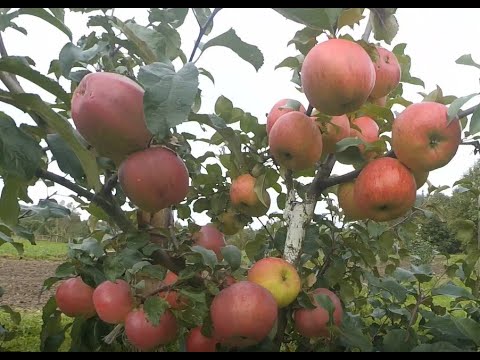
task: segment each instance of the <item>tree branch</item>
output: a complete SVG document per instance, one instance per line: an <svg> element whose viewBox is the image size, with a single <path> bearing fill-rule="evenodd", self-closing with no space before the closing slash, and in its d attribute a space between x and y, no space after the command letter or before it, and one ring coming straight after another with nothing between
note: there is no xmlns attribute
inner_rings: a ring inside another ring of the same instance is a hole
<svg viewBox="0 0 480 360"><path fill-rule="evenodd" d="M328 180L335 163L336 159L334 154L329 154L324 163L320 167L317 172L313 181L309 188L309 193L316 198L324 189L319 191L320 187L319 184Z"/></svg>
<svg viewBox="0 0 480 360"><path fill-rule="evenodd" d="M473 114L480 106L480 104L478 104L476 105L471 107L465 110L461 111L457 114L458 119L460 119L469 115Z"/></svg>
<svg viewBox="0 0 480 360"><path fill-rule="evenodd" d="M200 44L200 42L210 24L215 16L222 8L215 8L205 23L200 29L200 31L193 48L188 62L192 62L195 54Z"/></svg>
<svg viewBox="0 0 480 360"><path fill-rule="evenodd" d="M366 42L368 42L370 36L372 31L372 17L371 13L370 13L366 27L363 35L362 36L362 40Z"/></svg>

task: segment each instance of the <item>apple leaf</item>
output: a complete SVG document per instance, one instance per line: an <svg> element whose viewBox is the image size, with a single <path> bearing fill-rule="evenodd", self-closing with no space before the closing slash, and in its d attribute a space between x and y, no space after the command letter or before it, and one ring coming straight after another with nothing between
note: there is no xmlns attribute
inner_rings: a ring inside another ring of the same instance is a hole
<svg viewBox="0 0 480 360"><path fill-rule="evenodd" d="M455 62L458 64L466 65L469 66L473 66L480 69L480 64L479 64L474 61L473 60L471 54L465 54L458 58Z"/></svg>
<svg viewBox="0 0 480 360"><path fill-rule="evenodd" d="M345 26L349 26L353 29L355 24L359 25L360 21L364 18L363 13L365 9L366 8L350 8L348 9L344 9L341 13L338 19L337 24L337 29L340 29Z"/></svg>
<svg viewBox="0 0 480 360"><path fill-rule="evenodd" d="M313 296L315 303L316 303L327 311L329 315L329 320L328 322L330 326L334 324L333 323L334 319L333 314L335 310L335 307L330 297L324 294L315 294Z"/></svg>
<svg viewBox="0 0 480 360"><path fill-rule="evenodd" d="M469 130L470 135L474 135L480 132L480 106L478 107L477 107L473 113L470 121Z"/></svg>
<svg viewBox="0 0 480 360"><path fill-rule="evenodd" d="M195 245L191 247L192 251L201 255L204 264L212 269L216 266L218 262L217 257L214 251L210 250L198 245Z"/></svg>
<svg viewBox="0 0 480 360"><path fill-rule="evenodd" d="M35 16L42 19L47 22L54 26L68 36L69 40L72 41L72 33L69 28L65 25L61 19L52 15L42 8L20 8L18 12L21 14Z"/></svg>
<svg viewBox="0 0 480 360"><path fill-rule="evenodd" d="M233 271L237 270L240 267L241 263L241 253L239 249L236 246L232 245L228 245L220 249L225 261L229 264L232 270Z"/></svg>
<svg viewBox="0 0 480 360"><path fill-rule="evenodd" d="M295 111L299 111L302 104L297 100L292 99L288 99L285 105L279 107L277 108L281 110L286 109L290 109Z"/></svg>
<svg viewBox="0 0 480 360"><path fill-rule="evenodd" d="M188 8L169 8L161 9L157 8L153 8L149 10L149 15L148 20L152 23L156 22L167 23L171 25L172 27L177 28L181 26L184 22L189 10Z"/></svg>
<svg viewBox="0 0 480 360"><path fill-rule="evenodd" d="M152 63L152 64L141 67L139 71L138 80L145 87L144 103L144 107L147 126L152 133L156 135L159 139L163 139L168 136L170 128L174 127L186 121L188 115L195 100L198 88L198 69L192 63L188 63L176 73L173 66L165 63Z"/></svg>
<svg viewBox="0 0 480 360"><path fill-rule="evenodd" d="M19 312L15 311L8 305L1 305L0 307L0 311L1 310L5 312L9 315L11 320L14 324L19 325L21 321L21 315Z"/></svg>
<svg viewBox="0 0 480 360"><path fill-rule="evenodd" d="M452 229L456 234L457 239L461 241L462 243L466 244L472 241L475 235L476 229L476 225L472 220L466 219L455 219L450 225Z"/></svg>
<svg viewBox="0 0 480 360"><path fill-rule="evenodd" d="M292 69L296 69L300 68L303 61L303 55L298 55L300 56L292 57L288 57L286 58L281 62L277 65L275 66L274 70L278 69L279 68L286 67ZM298 58L301 57L301 59Z"/></svg>
<svg viewBox="0 0 480 360"><path fill-rule="evenodd" d="M85 174L83 170L82 166L75 153L71 149L65 141L61 138L59 134L47 134L46 141L50 150L52 153L53 157L57 162L58 167L65 173L71 175L73 179L79 180L85 177Z"/></svg>
<svg viewBox="0 0 480 360"><path fill-rule="evenodd" d="M458 318L454 317L453 320L454 323L461 333L470 339L478 346L480 346L480 324L474 320L470 318Z"/></svg>
<svg viewBox="0 0 480 360"><path fill-rule="evenodd" d="M214 46L221 46L226 47L230 49L234 52L241 58L249 63L258 71L264 63L264 57L262 53L257 46L252 45L247 43L240 39L233 28L231 28L226 32L210 40L205 43L202 49L202 53L208 48Z"/></svg>
<svg viewBox="0 0 480 360"><path fill-rule="evenodd" d="M257 233L257 234L254 239L250 240L245 244L245 248L244 249L248 258L253 262L257 260L262 254L265 248L267 240L267 237L262 233Z"/></svg>
<svg viewBox="0 0 480 360"><path fill-rule="evenodd" d="M143 305L143 309L149 322L154 326L158 326L161 318L169 307L169 303L164 299L158 296L152 296L147 298Z"/></svg>
<svg viewBox="0 0 480 360"><path fill-rule="evenodd" d="M461 349L450 343L445 341L438 341L440 342L436 342L429 344L421 344L412 349L411 352L462 352L467 351L462 349Z"/></svg>
<svg viewBox="0 0 480 360"><path fill-rule="evenodd" d="M379 8L371 8L372 19L371 17L374 36L377 41L383 40L390 45L393 39L396 35L399 29L399 25L397 20L394 14L395 9Z"/></svg>
<svg viewBox="0 0 480 360"><path fill-rule="evenodd" d="M361 116L365 115L374 118L379 118L384 119L391 123L393 122L394 118L393 112L389 108L380 106L372 103L366 103L358 110L359 116Z"/></svg>
<svg viewBox="0 0 480 360"><path fill-rule="evenodd" d="M203 28L207 22L207 21L211 14L211 12L210 8L192 8L195 17L197 21L200 28ZM213 21L211 21L208 27L205 29L204 33L207 37L211 31L213 26Z"/></svg>
<svg viewBox="0 0 480 360"><path fill-rule="evenodd" d="M332 34L343 9L341 8L274 8L274 10L288 19L307 26L315 30L329 30Z"/></svg>
<svg viewBox="0 0 480 360"><path fill-rule="evenodd" d="M408 334L407 330L403 329L390 329L383 338L383 351L388 352L407 352L411 350L415 346L417 342L415 336L407 336ZM406 341L403 339L409 339ZM402 339L402 341L398 340Z"/></svg>
<svg viewBox="0 0 480 360"><path fill-rule="evenodd" d="M269 206L268 200L267 200L269 195L266 191L265 185L266 173L263 174L256 178L255 186L254 187L254 191L260 201L264 206L268 208Z"/></svg>
<svg viewBox="0 0 480 360"><path fill-rule="evenodd" d="M316 39L322 32L322 30L315 30L309 27L304 27L306 28L300 30L296 32L294 37L287 44L287 46L294 44L297 50L304 56L318 43ZM294 73L294 76L299 75L296 73ZM300 84L296 81L297 85ZM302 60L303 63L303 57Z"/></svg>
<svg viewBox="0 0 480 360"><path fill-rule="evenodd" d="M70 71L74 67L77 62L88 62L95 58L96 56L107 48L108 42L101 41L86 50L84 50L76 46L72 43L67 43L61 50L59 56L59 66L61 74L66 78L69 78Z"/></svg>
<svg viewBox="0 0 480 360"><path fill-rule="evenodd" d="M453 101L450 105L448 111L448 122L447 126L455 119L457 118L457 115L460 110L462 106L474 97L479 95L479 93L475 93L470 95L459 98Z"/></svg>
<svg viewBox="0 0 480 360"><path fill-rule="evenodd" d="M340 335L340 339L343 343L352 348L357 348L364 352L372 352L372 344L370 339L362 330L362 329L357 326L345 325L347 324L343 323L342 324Z"/></svg>
<svg viewBox="0 0 480 360"><path fill-rule="evenodd" d="M444 295L451 296L455 298L462 298L471 299L473 300L474 298L471 293L467 288L461 287L449 282L438 287L431 290L432 295Z"/></svg>
<svg viewBox="0 0 480 360"><path fill-rule="evenodd" d="M19 187L23 185L16 177L8 176L3 178L4 185L1 193L0 202L0 218L6 225L11 226L15 226L18 221L18 216L20 212L20 207L17 199L18 195Z"/></svg>
<svg viewBox="0 0 480 360"><path fill-rule="evenodd" d="M210 79L213 84L214 85L215 85L215 81L213 75L209 72L203 68L199 68L198 71L199 69L199 75L203 75L207 77L209 79Z"/></svg>

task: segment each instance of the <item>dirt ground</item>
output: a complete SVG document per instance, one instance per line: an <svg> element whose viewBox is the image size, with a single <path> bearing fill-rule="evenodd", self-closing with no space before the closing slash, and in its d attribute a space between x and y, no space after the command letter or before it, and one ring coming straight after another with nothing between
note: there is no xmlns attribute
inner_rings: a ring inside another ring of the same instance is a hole
<svg viewBox="0 0 480 360"><path fill-rule="evenodd" d="M42 261L32 260L21 260L0 258L0 286L5 291L4 295L0 298L0 305L9 305L13 308L34 310L41 309L50 296L54 293L55 285L48 291L46 291L39 297L42 286L44 280L54 275L56 267L62 262L40 260Z"/></svg>

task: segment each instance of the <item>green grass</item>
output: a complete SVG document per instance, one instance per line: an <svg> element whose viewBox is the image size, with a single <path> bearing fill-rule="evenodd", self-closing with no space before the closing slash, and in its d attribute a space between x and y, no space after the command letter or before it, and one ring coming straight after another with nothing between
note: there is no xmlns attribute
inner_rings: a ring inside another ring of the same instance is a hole
<svg viewBox="0 0 480 360"><path fill-rule="evenodd" d="M9 315L4 312L0 312L0 324L10 331L14 331L15 337L9 341L0 342L0 351L27 352L36 352L40 351L40 336L42 324L42 314L40 310L38 311L21 311L21 321L19 325L14 324L11 320ZM68 351L71 341L70 337L67 330L66 338L59 350L62 351ZM65 326L73 320L65 316L62 316L62 325Z"/></svg>
<svg viewBox="0 0 480 360"><path fill-rule="evenodd" d="M30 242L25 240L17 239L16 242L22 243L24 247L24 252L21 256L14 247L14 246L8 243L4 243L0 248L0 257L16 259L23 258L21 259L44 260L61 260L65 259L68 247L68 243L42 241L38 241L35 245L30 244Z"/></svg>

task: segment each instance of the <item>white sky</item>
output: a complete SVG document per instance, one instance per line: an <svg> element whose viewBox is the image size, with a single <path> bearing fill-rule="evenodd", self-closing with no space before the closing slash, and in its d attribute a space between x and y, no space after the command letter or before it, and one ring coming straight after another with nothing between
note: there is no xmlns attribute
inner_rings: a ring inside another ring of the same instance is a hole
<svg viewBox="0 0 480 360"><path fill-rule="evenodd" d="M274 70L275 66L288 56L293 56L297 54L293 45L286 47L287 43L302 26L286 19L271 9L241 9L225 8L215 17L213 30L205 41L233 28L241 39L259 47L266 59L258 74L253 67L228 49L221 47L215 47L207 49L196 65L211 72L215 78L215 86L204 76L199 77L203 95L201 113L213 112L213 105L220 94L228 97L234 105L256 116L261 123L265 123L265 114L280 98L293 98L302 102L306 108L308 102L290 81L291 71L285 68ZM399 32L391 45L382 45L391 50L397 43L407 43L406 52L412 59L411 74L425 81L426 89L416 86L404 85L404 96L411 101L421 101L422 97L417 92L431 92L438 84L446 95L464 96L479 91L480 72L476 68L455 64L455 60L463 54L472 54L473 59L480 63L477 22L480 17L480 9L416 9L397 9L397 18L400 25ZM51 60L58 57L60 50L69 40L64 34L49 24L30 16L23 16L15 20L17 24L26 28L30 34L26 36L9 28L3 35L5 44L10 55L30 56L36 63L36 69L46 75ZM460 146L457 155L448 165L431 173L429 179L435 185L452 185L474 162L473 147ZM188 57L198 33L198 25L191 11L179 31L182 38L182 48ZM93 31L86 26L88 15L67 12L64 20L72 31L74 44L83 35ZM59 200L71 200L64 197L72 193L63 187L47 188L41 182L30 188L29 195L36 202L56 190ZM115 15L124 21L133 17L137 22L145 25L148 14L147 9L130 9L120 8L115 10ZM10 106L0 103L0 109L14 118L18 122L33 123L28 116ZM53 101L52 97L27 81L20 80L27 92L39 92L46 101ZM186 124L179 128L192 133L202 132L196 124ZM365 21L355 28L353 36L358 39L364 31ZM350 168L337 164L333 171L337 174L348 172ZM195 218L202 225L210 220L207 216L198 214ZM479 97L466 104L465 108L479 101ZM59 173L56 165L52 164L49 170ZM276 201L272 196L272 210L276 210ZM201 146L193 150L205 152L205 147ZM272 190L271 195L277 194Z"/></svg>

